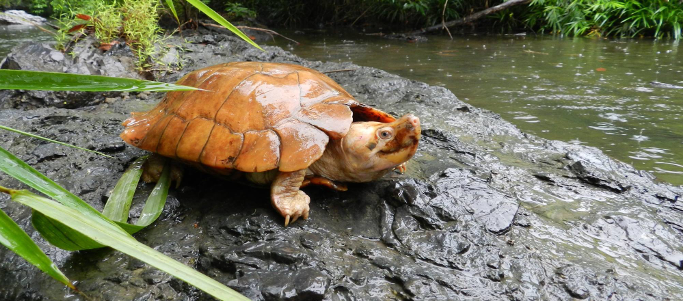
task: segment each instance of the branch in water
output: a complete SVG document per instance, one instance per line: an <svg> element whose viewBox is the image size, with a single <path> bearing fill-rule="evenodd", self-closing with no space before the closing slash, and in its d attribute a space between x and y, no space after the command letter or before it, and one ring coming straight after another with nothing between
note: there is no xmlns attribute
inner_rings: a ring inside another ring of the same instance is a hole
<svg viewBox="0 0 683 301"><path fill-rule="evenodd" d="M478 12L457 20L451 21L437 25L407 33L407 35L417 35L439 30L445 27L452 27L457 25L461 25L469 23L487 15L509 8L516 5L525 4L532 0L511 0L501 4Z"/></svg>
<svg viewBox="0 0 683 301"><path fill-rule="evenodd" d="M268 34L272 37L274 36L272 35L277 35L297 44L298 46L299 42L280 34L272 30L268 29L260 28L245 26L235 26L241 30L243 29L247 29L251 30L264 32ZM210 27L221 28L225 29L226 28L220 25L199 22L199 24L206 27Z"/></svg>

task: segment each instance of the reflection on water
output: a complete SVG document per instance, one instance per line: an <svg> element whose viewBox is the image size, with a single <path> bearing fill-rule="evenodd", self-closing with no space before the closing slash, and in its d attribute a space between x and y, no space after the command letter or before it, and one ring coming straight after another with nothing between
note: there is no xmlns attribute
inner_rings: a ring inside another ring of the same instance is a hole
<svg viewBox="0 0 683 301"><path fill-rule="evenodd" d="M617 41L590 39L559 39L530 36L459 37L452 39L430 36L429 41L422 43L409 43L350 33L336 33L295 35L291 32L281 31L302 43L297 46L278 38L274 43L305 58L326 61L353 62L357 64L379 68L409 78L448 88L461 99L474 105L494 111L524 130L545 138L569 141L598 147L613 157L632 164L637 168L653 172L658 178L683 186L683 90L650 83L654 81L676 86L683 86L683 57L676 42L643 40Z"/></svg>

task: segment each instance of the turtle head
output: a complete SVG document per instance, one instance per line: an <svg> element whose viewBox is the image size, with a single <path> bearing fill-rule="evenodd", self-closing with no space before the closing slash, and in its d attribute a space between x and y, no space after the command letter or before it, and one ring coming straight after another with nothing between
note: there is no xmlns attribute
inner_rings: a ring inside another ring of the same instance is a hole
<svg viewBox="0 0 683 301"><path fill-rule="evenodd" d="M410 159L416 152L421 133L420 121L415 115L408 114L395 121L390 123L370 122L353 122L347 134L343 139L342 146L348 165L349 164L359 172L374 172L381 171L393 168Z"/></svg>
<svg viewBox="0 0 683 301"><path fill-rule="evenodd" d="M378 179L395 167L409 160L416 152L421 133L420 120L412 114L408 114L399 119L392 122L359 121L352 123L346 135L339 139L330 140L323 156L308 168L311 173L336 181L351 182L366 182Z"/></svg>

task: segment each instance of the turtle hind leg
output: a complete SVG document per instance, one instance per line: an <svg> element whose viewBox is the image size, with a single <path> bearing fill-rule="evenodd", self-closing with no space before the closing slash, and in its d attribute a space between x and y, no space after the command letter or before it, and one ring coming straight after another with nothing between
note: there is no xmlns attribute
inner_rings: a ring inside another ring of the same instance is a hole
<svg viewBox="0 0 683 301"><path fill-rule="evenodd" d="M182 166L160 155L156 154L153 154L148 157L143 166L142 180L147 183L157 183L163 171L164 166L168 164L171 168L170 175L171 181L176 183L175 188L178 188L182 179L183 175L183 170Z"/></svg>
<svg viewBox="0 0 683 301"><path fill-rule="evenodd" d="M298 170L300 171L288 172L280 172L271 185L271 198L273 207L285 218L285 227L291 222L295 221L300 217L307 220L309 213L309 206L310 200L309 196L299 189L304 180L305 174L305 170Z"/></svg>
<svg viewBox="0 0 683 301"><path fill-rule="evenodd" d="M304 180L301 186L302 188L307 186L310 185L318 185L327 187L334 190L341 191L347 191L348 189L345 183L338 183L324 177L312 176L307 176Z"/></svg>

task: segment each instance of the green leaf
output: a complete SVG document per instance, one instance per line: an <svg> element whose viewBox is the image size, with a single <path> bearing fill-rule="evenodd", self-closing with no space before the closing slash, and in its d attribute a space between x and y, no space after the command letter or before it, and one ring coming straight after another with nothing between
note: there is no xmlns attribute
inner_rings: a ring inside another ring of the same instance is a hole
<svg viewBox="0 0 683 301"><path fill-rule="evenodd" d="M142 166L147 157L141 157L132 164L121 177L114 188L103 210L103 215L116 222L126 223L128 219L128 215L131 203L140 178L142 174Z"/></svg>
<svg viewBox="0 0 683 301"><path fill-rule="evenodd" d="M40 212L53 219L59 220L65 225L77 231L102 244L113 248L145 262L182 280L221 300L250 300L216 281L169 257L139 242L130 236L122 233L102 224L98 221L99 217L84 216L75 210L58 203L23 190L24 191L15 191L12 195L13 200Z"/></svg>
<svg viewBox="0 0 683 301"><path fill-rule="evenodd" d="M263 49L254 42L245 34L233 25L212 9L205 4L199 0L186 0L186 1L218 23L238 36L253 46L263 51Z"/></svg>
<svg viewBox="0 0 683 301"><path fill-rule="evenodd" d="M73 148L82 150L97 154L105 157L112 158L114 158L113 157L100 152L80 147L66 143L54 140L33 134L8 127L0 125L0 129L5 129L3 130L11 131L17 133L34 138L35 138L62 145L67 146Z"/></svg>
<svg viewBox="0 0 683 301"><path fill-rule="evenodd" d="M167 164L164 168L161 176L157 183L150 194L147 200L139 218L136 223L137 226L145 227L151 224L158 218L162 211L166 201L171 182L170 175L170 166Z"/></svg>
<svg viewBox="0 0 683 301"><path fill-rule="evenodd" d="M173 2L173 0L166 0L166 3L178 23L179 25L180 23L180 22L175 8Z"/></svg>
<svg viewBox="0 0 683 301"><path fill-rule="evenodd" d="M98 243L78 232L71 229L60 222L50 218L37 211L33 211L31 218L33 227L39 232L44 239L54 246L67 251L73 251L95 249L104 247L104 245Z"/></svg>
<svg viewBox="0 0 683 301"><path fill-rule="evenodd" d="M40 90L65 91L179 91L196 90L198 88L173 84L142 80L91 75L70 74L62 73L19 70L3 70L0 70L0 90L5 89Z"/></svg>
<svg viewBox="0 0 683 301"><path fill-rule="evenodd" d="M64 284L73 289L75 289L71 282L56 266L35 243L4 211L0 210L0 243L5 246L18 255L22 257L30 263L49 275L56 280Z"/></svg>
<svg viewBox="0 0 683 301"><path fill-rule="evenodd" d="M57 184L0 146L0 170L27 185L56 200L67 207L72 208L79 211L82 216L100 220L103 225L128 236L129 234L116 224L105 217L98 211L67 190Z"/></svg>

